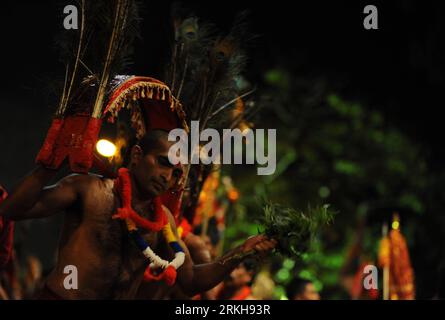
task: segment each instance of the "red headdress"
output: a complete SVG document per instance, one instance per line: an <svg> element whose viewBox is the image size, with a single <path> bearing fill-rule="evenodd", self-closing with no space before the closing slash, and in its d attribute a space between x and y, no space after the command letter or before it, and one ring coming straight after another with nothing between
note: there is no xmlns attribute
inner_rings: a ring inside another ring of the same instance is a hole
<svg viewBox="0 0 445 320"><path fill-rule="evenodd" d="M58 40L60 51L60 59L66 64L66 71L64 84L58 107L44 143L36 159L37 163L49 168L56 169L60 167L64 160L68 159L72 171L84 173L88 172L93 164L95 144L102 124L103 110L107 99L108 85L114 74L118 74L124 67L132 48L132 41L137 35L138 13L136 0L92 1L80 0L79 29L74 31L63 31Z"/></svg>

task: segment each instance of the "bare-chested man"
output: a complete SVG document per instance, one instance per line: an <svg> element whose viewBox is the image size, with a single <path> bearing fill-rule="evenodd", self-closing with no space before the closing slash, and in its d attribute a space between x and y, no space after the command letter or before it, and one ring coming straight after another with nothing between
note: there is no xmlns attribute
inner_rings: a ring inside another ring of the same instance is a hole
<svg viewBox="0 0 445 320"><path fill-rule="evenodd" d="M70 175L53 186L45 188L57 172L38 166L32 173L23 180L9 198L0 205L0 215L14 220L41 218L64 211L65 219L60 241L57 264L47 279L42 298L81 299L131 299L135 296L143 278L144 271L148 263L140 251L130 240L123 222L112 218L120 204L120 198L113 188L113 181L91 175ZM142 216L153 220L152 198L166 191L182 173L168 161L168 151L172 142L168 141L166 132L154 130L146 134L139 143L132 148L129 168L133 190L132 207ZM186 254L185 264L179 268L177 280L183 291L190 295L207 290L221 281L240 261L237 257L239 253L257 250L259 254L263 254L274 248L276 242L261 236L255 236L217 261L208 264L194 265L185 245L181 242ZM153 250L162 257L171 260L173 253L162 237L162 233L146 232L143 236ZM78 289L64 289L64 268L69 265L77 266L78 274ZM164 208L174 229L176 230L174 220L168 209ZM153 297L155 297L157 284L153 283Z"/></svg>

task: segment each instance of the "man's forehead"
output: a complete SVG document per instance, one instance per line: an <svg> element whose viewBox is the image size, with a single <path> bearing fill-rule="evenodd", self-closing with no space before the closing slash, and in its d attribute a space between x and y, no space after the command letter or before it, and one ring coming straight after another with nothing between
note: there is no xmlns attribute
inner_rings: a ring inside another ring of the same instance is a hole
<svg viewBox="0 0 445 320"><path fill-rule="evenodd" d="M163 155L167 156L170 148L173 144L173 142L169 141L168 142L168 138L160 137L153 142L153 146L149 149L151 149L151 153L154 153L158 155Z"/></svg>
<svg viewBox="0 0 445 320"><path fill-rule="evenodd" d="M168 134L167 134L159 136L159 139L157 139L159 146L163 146L161 147L168 149L176 142L172 141L169 141L168 138Z"/></svg>
<svg viewBox="0 0 445 320"><path fill-rule="evenodd" d="M153 155L158 156L169 158L170 150L170 148L177 142L173 141L169 141L168 139L168 135L162 135L157 138L155 144L151 149L150 153ZM179 170L184 171L185 167L185 163L186 165L188 163L187 159L183 157L183 156L178 149L177 152L177 159L180 161L176 164L174 164L169 159L168 161L173 164L173 165L175 169Z"/></svg>

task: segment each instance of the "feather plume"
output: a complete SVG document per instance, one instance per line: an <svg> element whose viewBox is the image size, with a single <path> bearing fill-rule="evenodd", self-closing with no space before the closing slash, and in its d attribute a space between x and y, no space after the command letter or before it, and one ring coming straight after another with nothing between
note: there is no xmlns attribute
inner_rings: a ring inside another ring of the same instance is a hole
<svg viewBox="0 0 445 320"><path fill-rule="evenodd" d="M237 84L237 80L241 77L246 61L243 45L253 38L248 32L247 12L240 13L236 18L233 26L229 33L223 34L212 24L201 21L191 12L177 5L172 6L172 21L174 32L171 60L168 66L166 74L166 80L173 93L181 102L186 110L189 121L194 120L200 121L200 130L204 130L208 125L215 128L230 127L227 122L229 111L235 107L235 103L238 97L243 94Z"/></svg>
<svg viewBox="0 0 445 320"><path fill-rule="evenodd" d="M66 75L59 106L56 112L56 116L62 116L67 113L79 112L79 96L84 96L85 87L86 83L96 94L95 99L83 103L86 112L91 112L94 117L100 117L107 86L110 79L115 75L125 71L131 62L130 56L132 55L134 39L139 36L139 24L141 20L139 16L140 6L139 2L134 0L79 0L75 3L79 9L79 30L62 30L60 35L57 39L60 59L66 66ZM92 109L91 104L95 105Z"/></svg>

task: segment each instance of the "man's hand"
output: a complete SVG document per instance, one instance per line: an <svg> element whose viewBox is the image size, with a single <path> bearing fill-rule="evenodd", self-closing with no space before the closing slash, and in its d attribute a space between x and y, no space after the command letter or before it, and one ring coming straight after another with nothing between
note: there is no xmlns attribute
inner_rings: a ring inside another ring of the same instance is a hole
<svg viewBox="0 0 445 320"><path fill-rule="evenodd" d="M277 243L278 242L274 239L269 239L267 236L263 235L259 235L248 238L241 247L243 253L246 253L254 251L261 256L263 256L276 247Z"/></svg>
<svg viewBox="0 0 445 320"><path fill-rule="evenodd" d="M188 295L192 296L203 291L207 291L215 286L231 273L245 257L253 254L257 257L261 257L277 246L277 240L270 239L263 235L258 235L248 239L240 246L230 251L223 256L212 262L203 264L194 265L187 248L184 244L186 255L186 259L184 264L178 271L178 278L181 289ZM174 225L174 220L173 219L172 225Z"/></svg>

